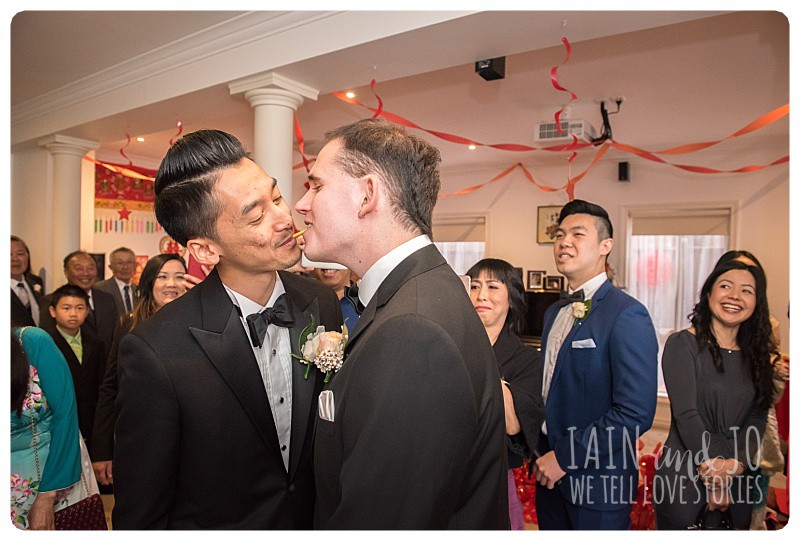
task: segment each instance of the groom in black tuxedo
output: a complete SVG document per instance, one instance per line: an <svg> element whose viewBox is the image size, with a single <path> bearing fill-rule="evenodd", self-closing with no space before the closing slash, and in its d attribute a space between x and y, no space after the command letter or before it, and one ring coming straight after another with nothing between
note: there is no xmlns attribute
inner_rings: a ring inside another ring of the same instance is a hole
<svg viewBox="0 0 800 541"><path fill-rule="evenodd" d="M118 421L115 429L113 525L115 529L304 529L312 527L315 488L312 468L311 441L322 377L314 368L305 380L305 367L289 355L298 352L299 333L313 318L328 330L341 330L342 318L336 294L314 280L279 271L296 263L300 258L289 207L282 198L276 182L246 154L238 139L221 131L205 130L188 134L172 146L160 166L155 183L155 212L160 224L203 265L215 266L214 271L200 284L138 325L121 341L119 357Z"/></svg>
<svg viewBox="0 0 800 541"><path fill-rule="evenodd" d="M344 364L321 395L315 434L314 460L317 489L315 529L509 529L504 413L499 370L488 338L461 281L431 242L431 219L439 188L439 150L394 125L380 120L364 120L331 132L309 176L310 190L296 205L306 224L306 251L311 260L340 262L362 277L357 296L365 308L349 339Z"/></svg>

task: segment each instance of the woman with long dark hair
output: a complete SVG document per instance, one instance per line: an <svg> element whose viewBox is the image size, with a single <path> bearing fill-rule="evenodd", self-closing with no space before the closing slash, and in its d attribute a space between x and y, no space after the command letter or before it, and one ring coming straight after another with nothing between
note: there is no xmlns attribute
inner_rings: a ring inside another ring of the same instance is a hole
<svg viewBox="0 0 800 541"><path fill-rule="evenodd" d="M114 429L117 416L114 407L117 394L118 377L117 372L117 359L120 341L137 325L168 303L179 297L196 284L197 280L188 274L184 260L178 254L159 254L150 259L145 266L140 277L134 307L130 313L124 315L116 329L106 366L106 371L99 395L92 440L93 448L92 464L98 481L103 484L111 484L113 479L112 468Z"/></svg>
<svg viewBox="0 0 800 541"><path fill-rule="evenodd" d="M716 267L705 281L691 318L691 327L670 336L665 346L662 362L665 381L670 400L672 421L669 435L657 464L653 490L658 529L684 529L695 523L705 506L708 510L706 527L719 527L728 515L736 529L749 528L752 503L749 488L758 482L758 453L763 436L767 413L773 399L773 360L777 352L773 341L766 295L766 277L759 267L736 261L730 261Z"/></svg>
<svg viewBox="0 0 800 541"><path fill-rule="evenodd" d="M536 445L544 415L544 408L541 396L543 361L535 349L524 345L519 337L524 325L525 311L524 289L519 271L507 262L499 259L482 259L466 272L471 277L470 295L473 305L482 321L494 351L500 371L501 384L504 400L508 455L508 483L509 513L512 529L524 529L521 503L518 497L512 469L521 466L524 459L530 458Z"/></svg>
<svg viewBox="0 0 800 541"><path fill-rule="evenodd" d="M753 506L750 529L759 530L766 530L766 503L771 477L776 474L784 471L785 461L781 447L782 445L778 429L778 424L775 406L782 398L786 383L789 377L788 355L781 355L776 358L773 364L774 371L773 378L774 395L773 403L768 412L767 421L761 449L760 482L757 486L751 487ZM740 261L746 264L755 266L763 271L763 267L754 254L745 250L732 250L722 255L716 264L718 266L731 261ZM772 338L776 350L780 352L780 333L777 319L770 314L770 322L772 329Z"/></svg>

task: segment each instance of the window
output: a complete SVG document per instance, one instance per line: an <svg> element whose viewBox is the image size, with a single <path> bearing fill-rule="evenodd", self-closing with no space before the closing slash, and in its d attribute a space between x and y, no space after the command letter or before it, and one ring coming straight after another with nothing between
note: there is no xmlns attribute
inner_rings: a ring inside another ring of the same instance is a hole
<svg viewBox="0 0 800 541"><path fill-rule="evenodd" d="M486 238L487 220L485 215L447 215L434 217L432 226L434 239L434 243L456 273L462 276L474 264L485 257L486 249Z"/></svg>
<svg viewBox="0 0 800 541"><path fill-rule="evenodd" d="M731 241L733 205L700 208L666 207L631 208L626 210L626 283L628 292L646 306L653 321L659 345L659 365L665 342L669 335L689 325L688 317L697 301L700 288L720 256L729 249ZM659 368L659 393L666 393L663 376Z"/></svg>

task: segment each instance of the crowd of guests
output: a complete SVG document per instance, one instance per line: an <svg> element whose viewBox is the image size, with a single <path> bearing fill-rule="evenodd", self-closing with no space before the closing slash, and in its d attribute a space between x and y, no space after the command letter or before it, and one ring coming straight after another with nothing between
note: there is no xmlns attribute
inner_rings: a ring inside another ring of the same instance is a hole
<svg viewBox="0 0 800 541"><path fill-rule="evenodd" d="M22 239L11 236L11 415L11 518L19 529L52 529L54 513L76 501L83 453L91 457L91 475L115 492L114 525L120 529L402 528L525 529L512 469L527 464L537 486L536 505L540 529L628 529L639 480L636 440L651 427L656 406L658 344L647 309L608 280L606 260L614 245L612 223L603 207L576 199L560 211L553 258L569 289L545 313L540 352L520 340L526 312L522 276L507 260L483 259L468 270L468 294L431 242L430 219L438 187L438 150L383 121L363 121L331 133L309 176L310 190L296 206L308 228L300 240L312 260L342 262L303 268L289 209L274 180L252 161L234 137L211 129L187 135L171 147L156 177L156 215L166 230L212 272L202 281L189 274L183 257L164 253L148 260L136 285L134 251L123 247L110 253L111 278L99 282L95 258L80 250L64 257L65 284L44 296L42 282L30 272L30 252ZM788 379L788 364L779 352L779 335L767 303L765 271L752 253L725 253L703 284L688 327L669 337L661 361L673 419L657 468L653 498L658 529L762 528L770 476L784 467L773 407ZM339 354L345 363L328 375L296 361ZM342 331L334 347L303 343L312 332ZM226 498L222 486L236 486L237 498Z"/></svg>

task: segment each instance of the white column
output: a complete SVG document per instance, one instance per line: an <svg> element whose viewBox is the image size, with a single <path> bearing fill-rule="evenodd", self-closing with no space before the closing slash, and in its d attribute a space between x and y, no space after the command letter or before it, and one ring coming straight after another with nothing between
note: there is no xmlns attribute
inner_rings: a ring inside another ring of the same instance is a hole
<svg viewBox="0 0 800 541"><path fill-rule="evenodd" d="M63 273L63 258L72 251L80 249L81 223L81 175L83 154L100 146L97 142L55 134L38 141L39 145L47 148L52 156L53 201L52 212L52 247L50 271L50 282L54 287L64 282Z"/></svg>
<svg viewBox="0 0 800 541"><path fill-rule="evenodd" d="M281 193L291 208L295 203L292 192L292 180L294 125L294 113L306 98L316 100L319 92L315 89L272 72L242 79L229 84L229 89L232 95L243 94L254 109L254 123L253 156L256 162L271 176L277 180Z"/></svg>

